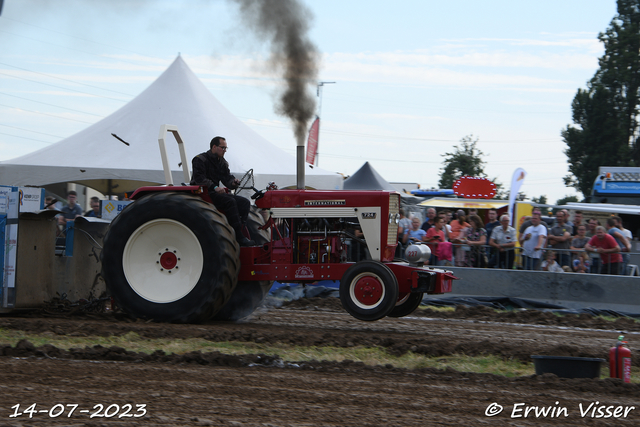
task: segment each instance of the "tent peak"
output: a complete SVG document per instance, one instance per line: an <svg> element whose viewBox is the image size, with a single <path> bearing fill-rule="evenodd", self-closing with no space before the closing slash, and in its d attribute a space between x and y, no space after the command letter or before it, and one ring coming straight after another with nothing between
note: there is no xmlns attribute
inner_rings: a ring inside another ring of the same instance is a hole
<svg viewBox="0 0 640 427"><path fill-rule="evenodd" d="M355 190L383 190L396 191L394 187L387 181L372 167L368 161L363 164L363 166L344 182L344 189Z"/></svg>

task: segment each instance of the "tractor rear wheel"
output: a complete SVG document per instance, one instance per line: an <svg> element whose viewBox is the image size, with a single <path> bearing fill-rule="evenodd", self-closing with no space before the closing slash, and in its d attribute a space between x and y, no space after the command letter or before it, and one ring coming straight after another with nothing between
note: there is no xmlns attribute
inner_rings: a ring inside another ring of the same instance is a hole
<svg viewBox="0 0 640 427"><path fill-rule="evenodd" d="M240 320L252 314L259 305L263 302L273 283L272 281L243 281L238 283L232 294L231 298L220 311L214 316L213 320L230 321L235 321Z"/></svg>
<svg viewBox="0 0 640 427"><path fill-rule="evenodd" d="M422 301L423 297L423 293L407 293L403 295L401 294L395 306L392 310L388 315L390 317L403 317L408 315L414 312L418 307Z"/></svg>
<svg viewBox="0 0 640 427"><path fill-rule="evenodd" d="M393 309L398 299L398 285L396 277L387 266L377 261L365 260L355 264L348 269L340 280L340 287L339 291L342 304L346 311L354 317L361 320L368 321L378 320L388 315Z"/></svg>
<svg viewBox="0 0 640 427"><path fill-rule="evenodd" d="M224 216L216 210L214 206L193 195L173 192L163 192L145 196L126 207L113 221L105 237L102 258L102 274L109 292L119 307L133 316L165 322L195 323L207 320L217 313L229 299L237 281L239 266L239 248L232 229Z"/></svg>

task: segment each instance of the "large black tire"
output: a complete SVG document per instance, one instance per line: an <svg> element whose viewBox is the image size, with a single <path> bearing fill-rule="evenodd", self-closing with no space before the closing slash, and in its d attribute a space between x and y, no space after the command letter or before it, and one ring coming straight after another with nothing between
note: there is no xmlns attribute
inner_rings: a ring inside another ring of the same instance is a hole
<svg viewBox="0 0 640 427"><path fill-rule="evenodd" d="M239 267L239 248L233 231L226 219L214 206L193 195L173 192L163 192L146 196L127 206L113 221L105 237L102 255L102 274L109 292L119 307L133 316L163 322L196 323L211 319L228 301L237 282Z"/></svg>
<svg viewBox="0 0 640 427"><path fill-rule="evenodd" d="M244 281L238 283L232 294L230 299L218 314L214 316L214 320L229 321L236 321L245 318L254 312L256 308L262 304L273 283L272 281ZM265 223L257 207L252 206L246 224L252 239L260 246L270 242L269 231L260 229Z"/></svg>
<svg viewBox="0 0 640 427"><path fill-rule="evenodd" d="M261 246L265 244L270 242L270 230L261 230L260 227L264 226L265 222L257 207L252 206L247 219L246 225L250 235L251 240L254 240L257 245Z"/></svg>
<svg viewBox="0 0 640 427"><path fill-rule="evenodd" d="M235 321L240 320L252 314L263 302L273 283L272 281L243 281L238 283L232 294L231 298L219 312L214 316L214 320L227 321Z"/></svg>
<svg viewBox="0 0 640 427"><path fill-rule="evenodd" d="M366 260L358 262L349 268L340 280L340 287L339 291L341 302L346 311L354 317L361 320L368 321L378 320L388 315L394 308L398 298L398 285L396 277L387 266L377 261Z"/></svg>
<svg viewBox="0 0 640 427"><path fill-rule="evenodd" d="M406 294L400 298L397 302L395 306L392 310L387 316L392 317L403 317L408 315L414 312L418 307L422 301L423 297L423 293L410 293Z"/></svg>

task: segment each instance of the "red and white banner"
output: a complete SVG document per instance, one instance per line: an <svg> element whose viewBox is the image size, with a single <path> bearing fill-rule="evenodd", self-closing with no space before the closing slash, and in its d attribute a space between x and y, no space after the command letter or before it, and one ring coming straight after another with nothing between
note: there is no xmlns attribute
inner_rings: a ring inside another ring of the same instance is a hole
<svg viewBox="0 0 640 427"><path fill-rule="evenodd" d="M319 118L317 116L310 129L307 143L307 147L306 162L311 164L315 164L317 153L319 134Z"/></svg>

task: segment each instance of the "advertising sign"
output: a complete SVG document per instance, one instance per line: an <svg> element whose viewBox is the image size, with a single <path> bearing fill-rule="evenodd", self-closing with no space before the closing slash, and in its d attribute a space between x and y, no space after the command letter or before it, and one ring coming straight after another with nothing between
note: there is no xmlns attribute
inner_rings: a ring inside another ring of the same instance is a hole
<svg viewBox="0 0 640 427"><path fill-rule="evenodd" d="M5 230L5 242L3 280L2 307L13 307L15 296L14 287L15 289L15 281L17 250L18 222L19 196L19 191L12 191L9 195L7 215L7 224Z"/></svg>
<svg viewBox="0 0 640 427"><path fill-rule="evenodd" d="M0 213L5 213L5 215L8 211L9 195L12 191L12 187L8 186L0 186Z"/></svg>
<svg viewBox="0 0 640 427"><path fill-rule="evenodd" d="M44 208L44 194L45 190L43 188L25 187L20 187L18 190L18 194L19 212L35 212Z"/></svg>
<svg viewBox="0 0 640 427"><path fill-rule="evenodd" d="M102 219L111 220L115 219L116 216L129 204L134 201L102 200L101 203L101 215Z"/></svg>

